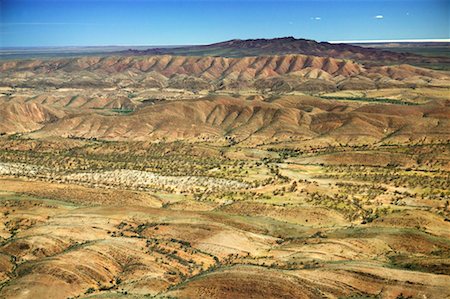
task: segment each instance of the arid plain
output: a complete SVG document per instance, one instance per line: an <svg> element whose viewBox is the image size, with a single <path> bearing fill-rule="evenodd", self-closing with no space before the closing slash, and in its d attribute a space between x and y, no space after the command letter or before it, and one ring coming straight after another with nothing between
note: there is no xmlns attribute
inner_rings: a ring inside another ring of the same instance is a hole
<svg viewBox="0 0 450 299"><path fill-rule="evenodd" d="M126 52L102 56L0 61L0 298L450 298L450 73L437 66L448 66L448 58L396 53L383 50L284 38L272 40L237 40L206 46Z"/></svg>

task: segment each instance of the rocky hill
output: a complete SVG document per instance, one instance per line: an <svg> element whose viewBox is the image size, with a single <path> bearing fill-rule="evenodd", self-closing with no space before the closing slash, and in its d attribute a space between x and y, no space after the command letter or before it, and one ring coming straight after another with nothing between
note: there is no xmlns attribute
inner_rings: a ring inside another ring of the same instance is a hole
<svg viewBox="0 0 450 299"><path fill-rule="evenodd" d="M170 88L192 90L211 90L224 89L235 90L253 88L261 90L288 91L296 90L305 91L328 91L338 89L368 89L393 87L444 86L449 85L449 73L403 65L368 67L354 61L315 56L297 55L248 57L240 58L210 57L164 56L156 56L122 57L124 56L70 58L62 59L5 61L0 63L0 86L39 88L55 87L60 88L96 88L101 87Z"/></svg>
<svg viewBox="0 0 450 299"><path fill-rule="evenodd" d="M325 142L334 143L345 142L357 144L382 142L405 143L427 139L428 142L448 142L450 129L450 102L433 102L423 105L406 106L387 104L368 104L335 102L304 96L287 96L270 101L248 100L222 96L215 96L196 100L169 101L145 107L128 116L108 116L95 113L89 113L66 117L45 126L31 135L35 137L55 136L104 139L109 140L183 140L227 143L262 144L266 142L298 140L313 140L317 143Z"/></svg>
<svg viewBox="0 0 450 299"><path fill-rule="evenodd" d="M247 39L245 40L237 39L206 45L185 46L172 48L155 48L144 50L136 50L130 49L119 53L129 55L160 55L164 54L190 56L196 55L201 56L243 57L249 56L272 55L298 54L345 59L352 59L379 65L385 63L426 63L449 62L448 58L442 57L426 57L410 53L395 52L383 49L367 47L362 47L343 43L339 44L334 44L305 39L298 39L292 37L287 37L268 39Z"/></svg>

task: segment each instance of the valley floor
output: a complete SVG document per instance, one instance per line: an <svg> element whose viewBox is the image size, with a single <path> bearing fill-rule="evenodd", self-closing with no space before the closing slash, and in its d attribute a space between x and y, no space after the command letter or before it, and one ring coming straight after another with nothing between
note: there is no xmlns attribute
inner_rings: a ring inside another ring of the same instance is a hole
<svg viewBox="0 0 450 299"><path fill-rule="evenodd" d="M225 146L181 142L161 144L119 143L79 140L58 141L58 150L54 150L55 141L5 138L1 142L0 187L0 292L2 298L442 298L450 297L450 226L449 217L450 181L449 144L325 147L312 150L302 150L279 144L259 147ZM134 148L145 149L139 155ZM121 155L110 155L120 149Z"/></svg>

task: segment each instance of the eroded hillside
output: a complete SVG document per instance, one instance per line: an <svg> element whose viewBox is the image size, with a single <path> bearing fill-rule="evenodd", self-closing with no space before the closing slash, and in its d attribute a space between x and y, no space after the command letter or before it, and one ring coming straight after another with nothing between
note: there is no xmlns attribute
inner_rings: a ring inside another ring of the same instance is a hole
<svg viewBox="0 0 450 299"><path fill-rule="evenodd" d="M345 97L326 94L313 96L301 95L213 95L178 94L173 98L163 99L164 91L134 93L105 90L71 90L32 92L25 90L10 94L5 93L0 100L2 119L0 131L8 134L21 133L33 138L55 137L131 141L172 141L211 142L215 144L229 144L260 145L275 142L299 142L321 144L371 144L446 143L449 139L450 104L445 95L434 94L429 90L411 90L403 99L392 97L393 91L384 91L391 93L390 98L349 96Z"/></svg>
<svg viewBox="0 0 450 299"><path fill-rule="evenodd" d="M354 61L303 55L268 56L236 58L167 56L91 57L39 60L6 61L0 62L1 75L0 80L2 86L40 88L48 87L69 88L103 88L110 87L151 88L171 88L197 91L204 90L236 90L248 88L277 91L331 91L339 89L367 89L397 87L448 86L449 78L448 73L404 65L384 67L367 67Z"/></svg>
<svg viewBox="0 0 450 299"><path fill-rule="evenodd" d="M449 73L403 65L369 66L354 61L299 55L236 58L167 56L93 57L0 62L0 298L396 298L449 298L450 252L450 128Z"/></svg>

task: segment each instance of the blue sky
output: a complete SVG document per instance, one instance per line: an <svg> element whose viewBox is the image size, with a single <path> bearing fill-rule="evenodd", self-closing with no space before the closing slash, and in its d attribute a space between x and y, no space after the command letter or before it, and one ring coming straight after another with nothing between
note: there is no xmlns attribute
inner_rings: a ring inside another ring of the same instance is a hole
<svg viewBox="0 0 450 299"><path fill-rule="evenodd" d="M322 41L339 40L414 39L438 39L449 38L449 0L333 0L306 0L278 1L262 0L226 1L212 0L208 1L140 0L0 0L0 46L78 46L101 45L163 45L204 44L236 38L267 38L289 36L308 38Z"/></svg>

